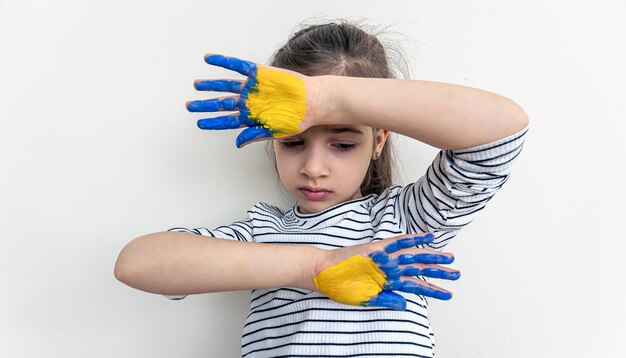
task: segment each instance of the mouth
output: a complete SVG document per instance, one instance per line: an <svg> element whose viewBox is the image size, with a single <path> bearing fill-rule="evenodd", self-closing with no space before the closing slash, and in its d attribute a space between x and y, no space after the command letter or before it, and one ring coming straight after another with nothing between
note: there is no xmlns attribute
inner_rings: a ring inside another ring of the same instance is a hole
<svg viewBox="0 0 626 358"><path fill-rule="evenodd" d="M332 191L322 188L311 187L305 186L306 187L302 187L298 188L298 189L303 196L309 200L318 201L326 199L332 192Z"/></svg>

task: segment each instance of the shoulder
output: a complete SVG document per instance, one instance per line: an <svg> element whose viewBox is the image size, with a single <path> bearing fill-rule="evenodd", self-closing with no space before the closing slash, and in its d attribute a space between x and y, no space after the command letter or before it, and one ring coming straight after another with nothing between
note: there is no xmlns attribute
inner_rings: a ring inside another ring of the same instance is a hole
<svg viewBox="0 0 626 358"><path fill-rule="evenodd" d="M370 211L380 206L384 206L390 202L396 200L400 195L402 190L402 186L398 185L394 185L389 187L382 192L378 195L373 195L368 204Z"/></svg>
<svg viewBox="0 0 626 358"><path fill-rule="evenodd" d="M250 219L254 220L255 218L264 217L282 218L285 214L285 211L278 207L269 204L264 202L259 202L249 209L247 213Z"/></svg>
<svg viewBox="0 0 626 358"><path fill-rule="evenodd" d="M403 193L403 187L399 185L393 185L382 192L378 195L374 195L368 204L369 213L373 223L375 226L386 217L390 216L394 217L398 215L399 207L400 209L399 202Z"/></svg>
<svg viewBox="0 0 626 358"><path fill-rule="evenodd" d="M248 210L248 214L253 213L262 213L274 215L279 216L285 215L285 211L277 206L272 205L264 202L260 202L255 204L253 204L255 205Z"/></svg>

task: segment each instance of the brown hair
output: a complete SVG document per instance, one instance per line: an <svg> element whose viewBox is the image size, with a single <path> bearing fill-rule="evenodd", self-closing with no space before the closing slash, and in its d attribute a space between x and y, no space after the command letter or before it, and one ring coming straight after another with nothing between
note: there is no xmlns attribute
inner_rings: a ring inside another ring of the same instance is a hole
<svg viewBox="0 0 626 358"><path fill-rule="evenodd" d="M306 26L294 34L287 43L277 50L270 62L271 66L292 70L309 76L330 75L376 78L398 78L393 68L388 64L394 60L398 71L407 78L407 66L399 50L389 46L396 57L392 58L376 36L363 30L364 25L357 25L343 20L335 22ZM370 194L379 194L394 183L395 170L391 137L388 138L378 159L371 161L368 169L360 188L363 196ZM271 144L268 148L272 150Z"/></svg>

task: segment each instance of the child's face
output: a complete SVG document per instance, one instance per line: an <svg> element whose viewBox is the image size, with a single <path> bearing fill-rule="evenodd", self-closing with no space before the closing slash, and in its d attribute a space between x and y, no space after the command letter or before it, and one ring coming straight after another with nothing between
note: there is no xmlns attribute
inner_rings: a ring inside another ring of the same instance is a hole
<svg viewBox="0 0 626 358"><path fill-rule="evenodd" d="M374 150L380 151L388 133L381 130L375 132L371 127L361 126L315 126L297 135L277 140L273 143L275 151L278 173L284 186L298 204L300 213L315 213L348 200L356 199L361 197L360 186L365 176L373 156Z"/></svg>

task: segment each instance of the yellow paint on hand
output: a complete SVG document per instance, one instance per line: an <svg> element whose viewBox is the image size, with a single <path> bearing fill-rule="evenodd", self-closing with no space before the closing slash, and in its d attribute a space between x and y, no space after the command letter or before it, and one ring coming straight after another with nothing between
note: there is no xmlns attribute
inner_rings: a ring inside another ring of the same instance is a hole
<svg viewBox="0 0 626 358"><path fill-rule="evenodd" d="M371 258L366 258L359 255L355 255L339 263L327 268L318 274L314 279L315 286L323 293L333 300L342 303L352 305L362 305L382 291L382 287L386 282L385 275Z"/></svg>
<svg viewBox="0 0 626 358"><path fill-rule="evenodd" d="M304 118L306 113L306 91L304 83L301 79L289 73L276 70L262 66L258 66L256 78L257 82L248 95L246 104L250 111L250 118L253 118L270 130L275 138L284 137L300 131L300 124Z"/></svg>

